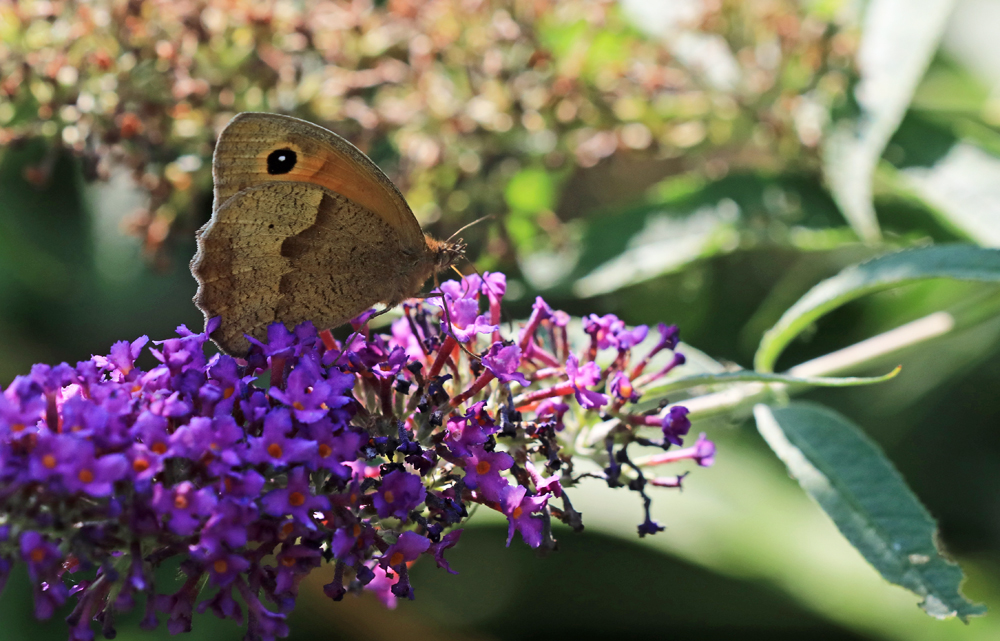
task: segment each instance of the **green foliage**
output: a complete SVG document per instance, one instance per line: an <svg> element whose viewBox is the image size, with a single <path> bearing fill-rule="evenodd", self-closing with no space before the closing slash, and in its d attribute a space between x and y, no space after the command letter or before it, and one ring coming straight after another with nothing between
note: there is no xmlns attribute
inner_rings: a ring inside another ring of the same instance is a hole
<svg viewBox="0 0 1000 641"><path fill-rule="evenodd" d="M938 618L957 616L964 621L973 616L985 614L985 607L967 601L958 589L964 577L958 566L943 556L937 545L937 525L878 447L847 419L832 410L810 403L794 403L785 407L771 408L760 404L754 411L758 429L769 445L788 467L789 472L834 521L840 531L885 578L924 597L921 606L929 614Z"/></svg>
<svg viewBox="0 0 1000 641"><path fill-rule="evenodd" d="M1000 251L961 245L922 248L894 253L846 269L836 276L820 283L783 314L779 322L765 334L755 357L755 366L758 371L771 372L785 346L818 318L849 301L871 293L917 281L936 278L992 282L1000 282Z"/></svg>

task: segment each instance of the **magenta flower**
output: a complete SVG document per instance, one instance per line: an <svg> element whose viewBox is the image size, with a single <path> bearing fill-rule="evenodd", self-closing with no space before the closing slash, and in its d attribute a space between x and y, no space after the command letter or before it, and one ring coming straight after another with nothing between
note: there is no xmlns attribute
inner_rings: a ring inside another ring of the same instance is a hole
<svg viewBox="0 0 1000 641"><path fill-rule="evenodd" d="M691 423L687 417L688 409L681 406L673 406L669 410L663 417L661 426L665 441L675 445L680 445L684 442L682 438L690 431Z"/></svg>
<svg viewBox="0 0 1000 641"><path fill-rule="evenodd" d="M401 534L394 545L389 546L381 558L380 563L385 567L390 567L397 569L402 565L415 560L430 547L431 541L426 537L411 531L406 531Z"/></svg>
<svg viewBox="0 0 1000 641"><path fill-rule="evenodd" d="M112 493L114 483L124 478L129 467L128 459L123 454L109 454L99 457L95 455L93 446L87 447L82 444L76 450L75 457L64 465L63 483L69 492L82 492L95 497L104 497Z"/></svg>
<svg viewBox="0 0 1000 641"><path fill-rule="evenodd" d="M376 539L376 532L369 524L358 522L337 529L331 541L330 549L335 558L348 564L353 565L363 560L364 552L372 547Z"/></svg>
<svg viewBox="0 0 1000 641"><path fill-rule="evenodd" d="M210 579L213 585L220 587L228 586L240 573L244 572L249 568L250 564L242 555L231 553L222 552L202 560L209 571Z"/></svg>
<svg viewBox="0 0 1000 641"><path fill-rule="evenodd" d="M521 348L515 344L504 346L501 342L492 344L486 355L482 356L482 363L496 378L505 383L512 381L517 382L526 387L530 384L521 372L517 371L521 364Z"/></svg>
<svg viewBox="0 0 1000 641"><path fill-rule="evenodd" d="M200 532L198 545L191 547L204 557L217 556L228 549L238 549L246 545L248 540L247 529L259 516L259 511L254 503L239 502L238 497L226 497L219 501L209 518Z"/></svg>
<svg viewBox="0 0 1000 641"><path fill-rule="evenodd" d="M594 409L607 404L608 398L603 394L585 389L589 386L594 385L600 381L600 367L592 361L586 363L580 367L575 356L570 355L566 364L566 373L569 379L576 398L581 407L588 409Z"/></svg>
<svg viewBox="0 0 1000 641"><path fill-rule="evenodd" d="M421 341L415 333L414 335L410 322L407 318L401 318L394 321L391 326L392 338L392 344L403 349L408 359L418 362L424 358L424 352L421 346Z"/></svg>
<svg viewBox="0 0 1000 641"><path fill-rule="evenodd" d="M440 542L431 545L430 550L438 566L451 574L458 574L458 572L452 569L443 556L445 550L455 546L458 542L463 530L458 529L450 532L441 538Z"/></svg>
<svg viewBox="0 0 1000 641"><path fill-rule="evenodd" d="M507 288L506 275L500 272L490 272L488 271L483 274L481 292L489 298L491 302L495 299L499 303L505 294Z"/></svg>
<svg viewBox="0 0 1000 641"><path fill-rule="evenodd" d="M621 351L630 349L643 342L646 338L648 334L648 326L644 325L634 327L632 330L620 330L614 337L615 347Z"/></svg>
<svg viewBox="0 0 1000 641"><path fill-rule="evenodd" d="M262 504L264 512L273 516L292 516L294 520L311 530L317 529L312 516L313 512L329 508L329 502L326 497L313 495L305 468L299 467L292 470L289 474L286 488L272 490L262 498Z"/></svg>
<svg viewBox="0 0 1000 641"><path fill-rule="evenodd" d="M486 443L489 439L490 435L496 432L497 427L489 416L484 410L485 402L479 402L470 407L464 416L454 416L447 423L445 433L444 444L457 456L470 456L472 447Z"/></svg>
<svg viewBox="0 0 1000 641"><path fill-rule="evenodd" d="M450 329L446 328L443 320L441 330L452 335L460 342L467 342L472 339L478 334L488 334L499 328L495 324L491 324L488 316L479 313L479 302L472 298L461 298L448 303L448 309L450 317Z"/></svg>
<svg viewBox="0 0 1000 641"><path fill-rule="evenodd" d="M126 341L120 341L113 344L107 358L101 357L95 357L95 362L101 367L112 370L120 376L119 380L130 380L129 376L135 368L135 361L149 340L148 336L142 336L130 343Z"/></svg>
<svg viewBox="0 0 1000 641"><path fill-rule="evenodd" d="M318 371L309 371L313 368L298 367L287 377L285 390L272 387L269 391L271 397L292 408L292 413L297 421L304 423L311 423L319 420L325 416L330 408L330 402L339 407L348 401L341 397L331 398L332 389L328 383L321 378Z"/></svg>
<svg viewBox="0 0 1000 641"><path fill-rule="evenodd" d="M669 451L649 457L645 462L644 465L650 466L676 462L687 459L694 460L699 466L708 467L712 466L714 462L715 450L715 446L713 442L707 439L705 433L701 433L695 444L687 448Z"/></svg>
<svg viewBox="0 0 1000 641"><path fill-rule="evenodd" d="M385 518L391 515L402 520L406 520L410 512L423 502L426 496L426 491L423 484L418 476L398 470L394 470L385 476L379 489L373 496L373 503L380 518Z"/></svg>
<svg viewBox="0 0 1000 641"><path fill-rule="evenodd" d="M26 478L35 481L46 482L52 479L61 479L63 475L72 473L72 464L77 455L77 449L81 446L78 441L67 436L51 434L47 432L38 436L36 443L29 457Z"/></svg>
<svg viewBox="0 0 1000 641"><path fill-rule="evenodd" d="M21 533L20 544L21 557L27 564L29 574L33 580L45 576L52 570L57 568L62 559L62 555L56 545L49 541L40 533L31 530Z"/></svg>
<svg viewBox="0 0 1000 641"><path fill-rule="evenodd" d="M178 428L170 438L169 455L182 457L197 461L222 464L225 469L239 465L241 461L240 455L236 450L245 435L232 417L228 415L217 418L193 417L189 423Z"/></svg>
<svg viewBox="0 0 1000 641"><path fill-rule="evenodd" d="M520 486L507 486L503 492L500 503L503 514L508 518L509 524L507 547L511 543L515 530L519 532L526 543L531 547L537 547L541 544L544 524L542 519L531 516L533 513L541 511L547 504L547 497L538 497L526 496L526 488Z"/></svg>
<svg viewBox="0 0 1000 641"><path fill-rule="evenodd" d="M609 383L609 390L621 403L630 402L634 403L640 399L641 395L633 386L627 374L619 370L613 374Z"/></svg>
<svg viewBox="0 0 1000 641"><path fill-rule="evenodd" d="M250 445L245 459L253 463L264 463L276 466L282 466L307 461L315 457L318 449L317 442L298 438L286 436L292 429L292 421L290 412L286 409L280 408L272 411L265 417L262 437L249 438Z"/></svg>
<svg viewBox="0 0 1000 641"><path fill-rule="evenodd" d="M391 575L379 565L377 565L370 569L374 573L374 577L363 587L367 590L371 591L387 609L395 609L397 606L397 598L392 589L399 580L399 573L393 573Z"/></svg>
<svg viewBox="0 0 1000 641"><path fill-rule="evenodd" d="M161 484L155 484L153 488L152 506L162 517L173 532L183 535L192 535L201 524L203 519L209 515L217 502L216 496L208 488L196 489L190 481L185 481L172 488L168 488Z"/></svg>
<svg viewBox="0 0 1000 641"><path fill-rule="evenodd" d="M572 346L567 332L568 316L537 298L519 335L499 327L506 280L501 273L441 284L440 308L409 302L391 337L365 327L343 344L310 324L269 327L267 342L255 341L244 359L218 354L206 358L207 335L219 325L213 318L202 335L178 327L178 337L153 343L144 338L113 344L110 353L75 365L37 365L0 392L0 586L16 563L25 563L32 578L36 615L50 617L70 596L77 598L69 619L71 640L91 641L97 620L108 637L117 612L147 603L141 626L152 630L163 612L170 632L190 630L194 610L246 622L250 638L272 639L288 633L287 618L304 577L327 560L335 566L324 592L335 600L363 587L393 606L399 597L413 598L408 567L424 555L452 574L445 551L458 543L462 524L478 504L497 509L508 517L508 546L516 531L530 547L552 540L552 518L579 529L581 515L573 510L574 456L591 454L573 446L587 421L605 420L601 410L611 398L595 390L606 385L615 402L604 411L620 419L622 428L607 437L598 459L609 485L639 492L647 511L640 534L663 528L647 517L650 498L643 488L671 484L667 478L644 479L640 467L690 458L703 466L711 465L715 446L702 436L693 446L625 466L625 449L635 437L647 446L678 443L691 427L682 407L665 416L621 413L624 400L637 398L642 377L624 370L646 328L628 330L614 316L593 319L596 334L619 352L603 373L586 346ZM172 556L179 561L183 584L172 595L155 592L152 569ZM630 431L658 427L665 432L660 444ZM159 363L147 372L139 364L148 348ZM207 582L218 588L199 602L199 592ZM565 398L573 393L580 406L571 412ZM563 507L549 509L549 496L562 500ZM480 315L480 304L487 299L490 311ZM459 351L453 332L470 352Z"/></svg>
<svg viewBox="0 0 1000 641"><path fill-rule="evenodd" d="M405 350L400 347L395 347L390 352L386 360L375 365L372 369L372 373L379 378L386 379L391 379L398 375L399 372L407 363L408 358Z"/></svg>
<svg viewBox="0 0 1000 641"><path fill-rule="evenodd" d="M598 349L605 349L617 346L617 335L625 329L625 323L616 316L611 313L601 317L591 314L583 319L583 329L592 339Z"/></svg>
<svg viewBox="0 0 1000 641"><path fill-rule="evenodd" d="M360 433L336 426L327 419L312 423L308 427L308 435L317 445L315 455L307 462L312 469L324 468L332 472L337 477L345 480L350 477L351 470L345 464L357 459L359 449L366 439Z"/></svg>
<svg viewBox="0 0 1000 641"><path fill-rule="evenodd" d="M500 501L504 489L508 484L507 480L501 476L501 472L508 470L513 466L514 460L507 452L488 452L478 445L471 449L471 455L465 458L465 484L470 489L477 490L488 501Z"/></svg>
<svg viewBox="0 0 1000 641"><path fill-rule="evenodd" d="M536 410L536 416L540 419L554 423L556 431L564 429L563 417L570 407L559 399L547 399L540 402Z"/></svg>

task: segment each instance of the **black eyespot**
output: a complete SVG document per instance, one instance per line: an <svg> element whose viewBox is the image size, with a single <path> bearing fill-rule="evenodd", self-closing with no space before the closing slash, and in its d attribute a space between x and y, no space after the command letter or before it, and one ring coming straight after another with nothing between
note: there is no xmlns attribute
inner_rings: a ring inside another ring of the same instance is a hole
<svg viewBox="0 0 1000 641"><path fill-rule="evenodd" d="M293 150L285 148L271 152L267 158L267 170L269 174L274 175L285 174L291 171L295 167L297 160L297 155Z"/></svg>

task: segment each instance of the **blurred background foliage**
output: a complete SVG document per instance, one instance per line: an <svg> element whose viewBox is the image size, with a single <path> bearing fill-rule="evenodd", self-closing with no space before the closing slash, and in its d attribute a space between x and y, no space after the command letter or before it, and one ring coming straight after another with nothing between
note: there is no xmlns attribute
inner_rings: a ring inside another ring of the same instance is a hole
<svg viewBox="0 0 1000 641"><path fill-rule="evenodd" d="M179 323L200 324L187 263L211 205L211 153L216 134L236 112L254 110L288 113L328 126L366 151L400 187L424 226L441 237L482 215L495 217L464 232L478 268L508 272L511 316L522 317L536 294L573 314L616 312L630 323L675 322L689 345L748 368L761 335L809 287L854 262L900 247L961 241L1000 247L1000 47L995 36L1000 4L987 0L670 0L525 0L249 1L241 0L0 0L0 386L38 362L76 361L138 334L165 339ZM580 497L588 528L584 535L562 534L560 553L539 560L524 546L505 549L499 524L475 520L453 557L457 578L420 565L413 570L418 599L389 613L368 598L330 604L314 581L292 620L292 638L512 639L660 635L670 638L997 639L995 615L965 625L931 620L915 607L916 597L884 583L802 493L749 425L717 425L711 435L721 449L715 466L678 494L660 493L657 510L668 531L640 541L609 513L640 510L593 491ZM943 542L967 570L969 598L1000 608L1000 373L1000 320L988 314L947 337L886 359L904 365L904 375L879 387L811 392L867 428L941 524ZM780 365L793 365L938 310L987 300L998 292L987 285L932 282L867 297L832 313L788 349ZM63 636L62 622L34 623L22 577L13 579L0 601L5 639ZM203 616L191 638L240 638L242 630ZM138 628L121 625L118 638L139 638Z"/></svg>

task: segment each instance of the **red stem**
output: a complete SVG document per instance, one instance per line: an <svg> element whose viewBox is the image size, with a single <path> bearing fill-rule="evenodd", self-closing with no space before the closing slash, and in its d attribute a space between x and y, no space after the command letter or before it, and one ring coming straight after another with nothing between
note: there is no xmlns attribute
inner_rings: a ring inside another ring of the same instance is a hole
<svg viewBox="0 0 1000 641"><path fill-rule="evenodd" d="M477 394L496 377L490 370L485 370L469 389L453 398L450 403L452 407L456 407Z"/></svg>
<svg viewBox="0 0 1000 641"><path fill-rule="evenodd" d="M427 375L428 379L435 377L439 374L444 365L448 359L450 354L457 345L457 340L453 337L449 335L445 339Z"/></svg>

